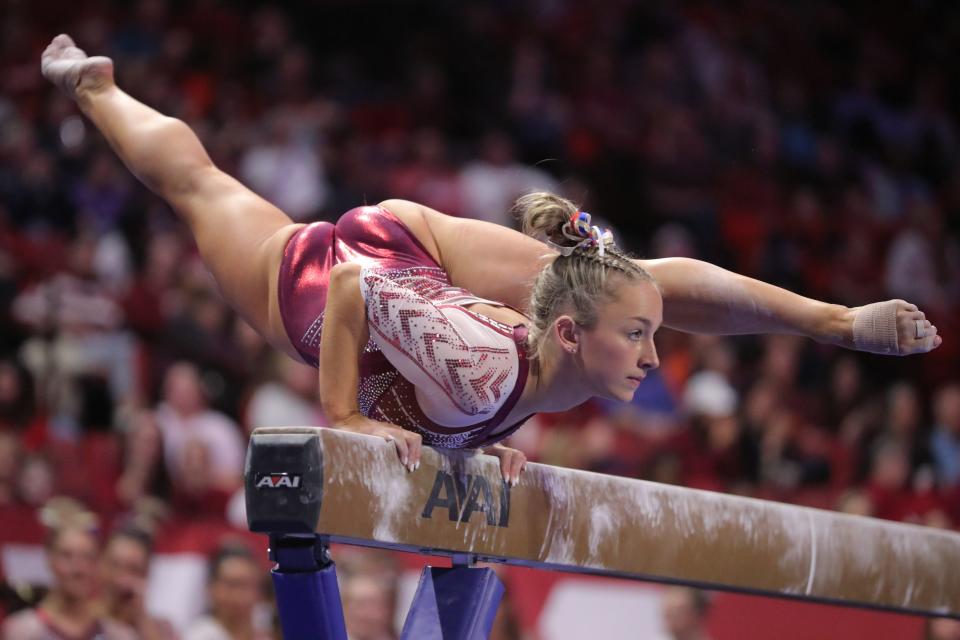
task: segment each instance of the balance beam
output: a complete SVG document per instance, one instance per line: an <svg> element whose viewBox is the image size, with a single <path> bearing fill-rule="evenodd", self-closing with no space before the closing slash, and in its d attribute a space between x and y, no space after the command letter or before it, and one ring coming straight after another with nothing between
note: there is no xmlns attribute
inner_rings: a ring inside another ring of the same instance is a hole
<svg viewBox="0 0 960 640"><path fill-rule="evenodd" d="M471 451L423 449L420 468L411 474L400 465L393 445L379 438L324 428L258 428L253 432L246 462L246 496L248 519L252 531L275 534L318 534L333 542L512 564L568 572L588 573L922 614L960 618L960 534L952 532L638 480L530 463L513 489L502 483L498 459Z"/></svg>

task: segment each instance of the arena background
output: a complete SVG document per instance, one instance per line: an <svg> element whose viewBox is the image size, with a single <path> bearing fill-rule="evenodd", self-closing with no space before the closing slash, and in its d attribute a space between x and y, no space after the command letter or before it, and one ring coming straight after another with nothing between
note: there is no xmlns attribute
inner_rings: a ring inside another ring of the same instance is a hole
<svg viewBox="0 0 960 640"><path fill-rule="evenodd" d="M265 561L265 540L244 532L239 486L246 435L255 425L320 424L315 371L281 358L223 305L188 236L167 207L134 180L72 104L44 82L39 71L39 54L55 33L69 32L86 51L114 57L119 84L138 99L192 124L217 163L300 221L333 220L345 209L393 196L417 200L451 214L513 224L506 213L513 198L531 188L556 189L611 225L622 244L640 257L695 256L813 297L852 306L897 296L920 305L945 338L941 349L922 357L886 358L840 350L793 337L703 338L662 330L657 338L662 364L627 408L595 403L564 414L541 416L512 440L536 461L950 528L960 525L960 159L958 149L960 6L952 2L660 2L555 0L422 2L33 1L4 0L0 8L0 549L5 611L12 612L50 579L43 559L41 508L56 496L70 496L97 514L103 532L132 519L152 528L157 540L147 604L184 629L203 608L206 556L226 539L245 539ZM664 637L663 588L652 585L507 569L508 615L501 638ZM701 617L712 638L959 638L957 627L931 627L921 618L721 594L711 597ZM338 551L355 576L376 576L369 606L401 616L420 558ZM268 588L259 611L271 615Z"/></svg>

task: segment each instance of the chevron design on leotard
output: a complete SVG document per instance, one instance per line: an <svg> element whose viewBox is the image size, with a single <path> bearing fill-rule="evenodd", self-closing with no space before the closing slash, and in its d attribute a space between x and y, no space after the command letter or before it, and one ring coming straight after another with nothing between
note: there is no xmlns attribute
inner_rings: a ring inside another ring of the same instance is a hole
<svg viewBox="0 0 960 640"><path fill-rule="evenodd" d="M418 386L417 376L425 383L427 378L436 386L466 415L488 414L497 408L503 395L502 385L509 378L515 357L509 349L468 344L456 327L436 305L419 293L380 274L365 269L361 273L361 287L367 306L368 323L372 332L402 354L415 367L406 367L408 377L411 371L422 375L411 375L411 382Z"/></svg>

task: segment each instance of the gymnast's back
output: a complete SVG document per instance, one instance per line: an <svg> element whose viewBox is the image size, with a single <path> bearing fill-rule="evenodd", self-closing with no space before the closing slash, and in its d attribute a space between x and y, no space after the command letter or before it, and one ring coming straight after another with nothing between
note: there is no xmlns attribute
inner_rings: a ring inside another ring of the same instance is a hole
<svg viewBox="0 0 960 640"><path fill-rule="evenodd" d="M349 262L361 265L360 287L366 304L371 339L361 355L359 401L362 414L421 433L425 444L452 447L477 446L502 439L520 425L502 424L521 393L526 377L526 328L521 324L512 326L471 311L469 307L491 308L504 307L501 303L479 297L463 288L453 286L447 272L401 219L383 206L364 206L345 212L336 223L318 222L301 227L288 239L278 274L278 299L282 323L291 342L304 361L317 367L324 312L331 271L336 264Z"/></svg>

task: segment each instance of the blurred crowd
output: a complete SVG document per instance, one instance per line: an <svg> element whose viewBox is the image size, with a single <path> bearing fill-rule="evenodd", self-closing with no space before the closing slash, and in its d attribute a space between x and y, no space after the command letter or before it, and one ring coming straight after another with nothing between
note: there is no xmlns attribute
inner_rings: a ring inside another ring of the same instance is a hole
<svg viewBox="0 0 960 640"><path fill-rule="evenodd" d="M447 213L514 225L507 212L513 199L531 189L551 189L572 198L613 227L622 246L643 257L694 256L819 299L851 306L896 297L918 304L939 329L944 346L929 355L900 359L853 353L788 336L714 338L662 330L657 340L662 364L627 407L593 403L563 414L539 416L512 441L536 461L798 503L941 527L960 527L960 85L950 81L960 43L960 6L946 1L830 3L535 0L504 2L325 2L41 0L0 6L0 520L36 518L54 496L70 496L95 514L103 532L148 511L154 523L208 520L243 529L242 466L247 435L256 425L322 425L315 371L276 353L222 302L185 229L166 206L137 183L71 103L41 79L38 56L53 34L68 31L87 52L114 57L118 82L128 93L194 127L216 163L300 221L332 220L351 207L392 197L415 199ZM50 551L93 542L66 534L51 536ZM212 562L211 584L243 555L229 555ZM350 592L371 599L362 580Z"/></svg>

